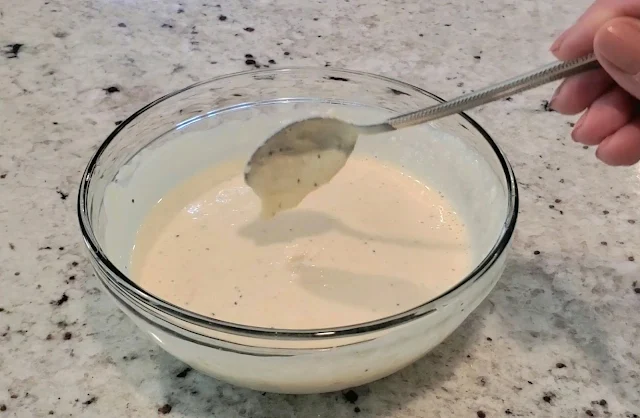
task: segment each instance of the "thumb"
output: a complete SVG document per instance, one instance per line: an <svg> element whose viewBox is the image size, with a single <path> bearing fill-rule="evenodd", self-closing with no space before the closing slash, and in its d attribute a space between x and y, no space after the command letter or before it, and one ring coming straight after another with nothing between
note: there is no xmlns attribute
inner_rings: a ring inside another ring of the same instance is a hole
<svg viewBox="0 0 640 418"><path fill-rule="evenodd" d="M640 100L640 20L627 17L611 19L601 27L596 34L594 41L594 49L596 56L603 67L618 84L636 98Z"/></svg>

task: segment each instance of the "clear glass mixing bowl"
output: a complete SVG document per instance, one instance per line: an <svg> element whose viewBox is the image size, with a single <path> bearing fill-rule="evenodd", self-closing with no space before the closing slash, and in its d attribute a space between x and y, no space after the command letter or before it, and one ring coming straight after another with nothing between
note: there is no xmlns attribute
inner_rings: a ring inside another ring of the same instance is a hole
<svg viewBox="0 0 640 418"><path fill-rule="evenodd" d="M367 383L388 375L414 362L450 335L490 292L501 275L514 231L518 209L517 185L510 165L501 151L484 129L466 115L460 114L430 124L430 130L451 135L445 140L438 136L415 143L397 143L397 152L388 156L391 162L413 163L415 167L437 165L456 186L457 205L470 229L477 252L476 267L459 284L435 299L402 313L367 323L349 324L333 329L270 329L232 323L194 313L152 295L128 277L129 258L136 231L147 211L167 189L215 161L247 155L265 138L224 140L212 138L205 149L190 161L167 161L162 173L170 180L159 185L150 180L146 186L151 197L132 206L124 196L109 199L110 187L135 180L140 152L150 152L172 141L178 141L185 132L205 130L231 121L246 120L258 113L285 113L293 109L313 111L322 106L369 108L396 114L435 104L442 99L422 89L393 79L359 72L328 69L293 68L233 74L198 83L167 95L149 104L124 121L104 142L90 161L81 181L78 203L79 222L92 264L99 279L120 308L145 332L165 350L194 368L222 380L258 390L285 393L308 393L334 391Z"/></svg>

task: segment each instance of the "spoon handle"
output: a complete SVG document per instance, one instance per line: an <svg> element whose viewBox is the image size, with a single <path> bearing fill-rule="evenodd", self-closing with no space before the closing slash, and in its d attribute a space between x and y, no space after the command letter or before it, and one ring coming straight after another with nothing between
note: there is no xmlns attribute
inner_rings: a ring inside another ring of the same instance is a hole
<svg viewBox="0 0 640 418"><path fill-rule="evenodd" d="M535 70L492 85L483 89L466 94L459 97L427 108L402 115L389 119L386 123L396 129L420 124L447 116L455 114L525 91L529 90L548 83L600 67L593 53L583 57L568 61L558 61Z"/></svg>

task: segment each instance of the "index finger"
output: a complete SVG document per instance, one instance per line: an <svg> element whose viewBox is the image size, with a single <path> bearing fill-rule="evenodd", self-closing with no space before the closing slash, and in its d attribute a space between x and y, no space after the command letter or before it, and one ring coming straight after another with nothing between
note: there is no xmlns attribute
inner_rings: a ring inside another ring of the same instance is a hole
<svg viewBox="0 0 640 418"><path fill-rule="evenodd" d="M551 52L560 60L568 60L578 58L587 54L593 52L593 44L596 33L606 22L614 18L624 16L640 18L640 0L596 0L578 20L575 24L564 32L554 43L551 48Z"/></svg>

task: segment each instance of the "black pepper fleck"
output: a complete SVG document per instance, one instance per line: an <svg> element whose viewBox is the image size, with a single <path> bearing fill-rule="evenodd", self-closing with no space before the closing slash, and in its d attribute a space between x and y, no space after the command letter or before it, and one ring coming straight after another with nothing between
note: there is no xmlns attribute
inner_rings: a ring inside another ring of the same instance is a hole
<svg viewBox="0 0 640 418"><path fill-rule="evenodd" d="M285 50L284 54L285 56L289 56L290 54L290 52L286 52Z"/></svg>
<svg viewBox="0 0 640 418"><path fill-rule="evenodd" d="M636 261L635 260L634 256L629 256L628 259L628 261L632 262Z"/></svg>
<svg viewBox="0 0 640 418"><path fill-rule="evenodd" d="M360 413L361 411L361 409L359 407L355 407L354 410L355 413Z"/></svg>
<svg viewBox="0 0 640 418"><path fill-rule="evenodd" d="M72 333L68 331L64 333L63 338L65 340L70 340L72 337Z"/></svg>
<svg viewBox="0 0 640 418"><path fill-rule="evenodd" d="M556 368L557 368L561 369L566 367L567 366L563 363L559 362L560 363L556 363Z"/></svg>
<svg viewBox="0 0 640 418"><path fill-rule="evenodd" d="M68 198L69 194L64 192L60 190L56 190L56 191L62 200L66 200Z"/></svg>
<svg viewBox="0 0 640 418"><path fill-rule="evenodd" d="M228 18L224 15L219 15L218 18L220 21L226 21L227 19Z"/></svg>
<svg viewBox="0 0 640 418"><path fill-rule="evenodd" d="M636 222L636 221L631 219L627 221L629 222L627 223L631 224L635 224Z"/></svg>
<svg viewBox="0 0 640 418"><path fill-rule="evenodd" d="M160 26L163 28L174 28L172 27L174 26L169 24L165 23Z"/></svg>
<svg viewBox="0 0 640 418"><path fill-rule="evenodd" d="M247 59L245 62L246 65L256 65L256 61L253 59Z"/></svg>
<svg viewBox="0 0 640 418"><path fill-rule="evenodd" d="M276 64L276 61L272 59L269 59L268 62L270 64Z"/></svg>
<svg viewBox="0 0 640 418"><path fill-rule="evenodd" d="M243 29L247 32L253 32L256 30L252 27L246 27Z"/></svg>
<svg viewBox="0 0 640 418"><path fill-rule="evenodd" d="M536 250L532 253L535 255L540 255L540 251L538 250Z"/></svg>
<svg viewBox="0 0 640 418"><path fill-rule="evenodd" d="M117 120L119 121L115 121L115 125L118 126L124 121L121 120Z"/></svg>
<svg viewBox="0 0 640 418"><path fill-rule="evenodd" d="M481 56L480 55L476 55L472 57L475 58L473 59L480 60L481 58Z"/></svg>
<svg viewBox="0 0 640 418"><path fill-rule="evenodd" d="M598 403L600 406L605 407L608 405L607 401L605 399L601 399Z"/></svg>
<svg viewBox="0 0 640 418"><path fill-rule="evenodd" d="M96 396L92 396L91 398L84 402L83 401L83 405L90 405L96 402L97 401L97 397Z"/></svg>
<svg viewBox="0 0 640 418"><path fill-rule="evenodd" d="M543 100L541 106L544 111L550 112L554 112L554 110L548 105L550 104L548 100Z"/></svg>
<svg viewBox="0 0 640 418"><path fill-rule="evenodd" d="M477 415L478 418L486 418L486 416L485 412L481 411L477 411L476 415Z"/></svg>
<svg viewBox="0 0 640 418"><path fill-rule="evenodd" d="M490 342L494 340L490 337L487 337L486 340Z"/></svg>
<svg viewBox="0 0 640 418"><path fill-rule="evenodd" d="M104 91L108 94L117 93L115 92L120 92L120 90L118 87L114 86L109 86L111 87L104 88L103 91Z"/></svg>
<svg viewBox="0 0 640 418"><path fill-rule="evenodd" d="M511 415L513 414L511 410L510 409L506 409L505 412L506 415Z"/></svg>
<svg viewBox="0 0 640 418"><path fill-rule="evenodd" d="M124 28L128 26L124 23L122 22L120 22L119 24L118 22L118 27Z"/></svg>

